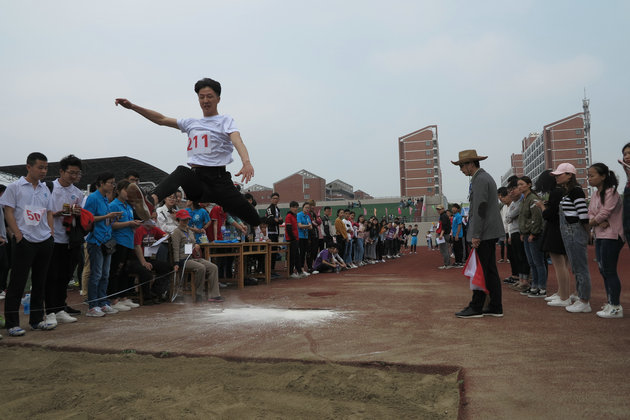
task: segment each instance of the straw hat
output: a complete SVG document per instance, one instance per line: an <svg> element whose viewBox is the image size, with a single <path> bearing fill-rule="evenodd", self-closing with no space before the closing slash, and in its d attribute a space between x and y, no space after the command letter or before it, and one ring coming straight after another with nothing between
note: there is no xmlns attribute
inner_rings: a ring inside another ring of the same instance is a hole
<svg viewBox="0 0 630 420"><path fill-rule="evenodd" d="M450 161L455 165L459 166L458 165L469 162L475 161L479 161L487 159L487 156L481 156L477 155L477 153L475 149L470 149L472 150L464 150L459 152L459 160L457 161Z"/></svg>

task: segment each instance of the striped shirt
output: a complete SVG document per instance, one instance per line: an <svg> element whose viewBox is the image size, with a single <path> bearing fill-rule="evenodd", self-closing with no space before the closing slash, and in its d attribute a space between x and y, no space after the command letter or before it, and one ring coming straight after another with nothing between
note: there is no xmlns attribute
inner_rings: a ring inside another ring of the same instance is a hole
<svg viewBox="0 0 630 420"><path fill-rule="evenodd" d="M583 190L579 185L571 190L565 195L562 198L560 205L562 211L568 223L579 223L586 224L589 222L588 211L588 207Z"/></svg>

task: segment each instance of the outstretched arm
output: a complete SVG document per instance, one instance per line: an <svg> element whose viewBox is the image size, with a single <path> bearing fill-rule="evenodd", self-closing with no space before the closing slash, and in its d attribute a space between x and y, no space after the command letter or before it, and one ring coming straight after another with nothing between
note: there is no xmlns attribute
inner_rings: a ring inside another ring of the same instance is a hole
<svg viewBox="0 0 630 420"><path fill-rule="evenodd" d="M254 169L250 161L248 152L246 147L241 137L238 131L229 134L230 138L240 157L243 165L240 171L234 175L237 177L242 175L241 183L242 182L248 183L254 175Z"/></svg>
<svg viewBox="0 0 630 420"><path fill-rule="evenodd" d="M141 107L132 103L128 100L123 98L118 98L114 101L116 106L120 105L123 107L134 111L156 124L170 127L178 129L177 120L174 118L167 117L155 111Z"/></svg>

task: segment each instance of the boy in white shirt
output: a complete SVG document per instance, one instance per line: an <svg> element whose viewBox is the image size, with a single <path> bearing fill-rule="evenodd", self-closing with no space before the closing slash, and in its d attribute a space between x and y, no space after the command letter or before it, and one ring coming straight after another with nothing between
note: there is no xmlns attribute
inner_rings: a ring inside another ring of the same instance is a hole
<svg viewBox="0 0 630 420"><path fill-rule="evenodd" d="M29 323L34 330L50 330L56 327L44 321L44 295L47 272L53 249L53 210L51 206L51 193L45 183L41 182L47 174L48 164L46 156L38 152L33 152L27 158L27 175L8 185L6 190L0 199L0 205L4 206L5 218L8 226L14 234L14 242L11 276L7 291L5 305L5 324L10 336L22 336L26 331L19 326L19 309L29 273L31 271L31 304Z"/></svg>

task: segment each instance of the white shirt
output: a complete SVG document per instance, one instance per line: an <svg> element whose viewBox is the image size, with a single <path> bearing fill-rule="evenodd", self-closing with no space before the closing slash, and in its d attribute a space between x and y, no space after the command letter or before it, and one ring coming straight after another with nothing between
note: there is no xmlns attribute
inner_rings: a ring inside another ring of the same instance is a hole
<svg viewBox="0 0 630 420"><path fill-rule="evenodd" d="M76 205L80 206L83 201L84 195L82 191L74 185L71 185L67 187L62 186L57 178L53 183L52 204L53 212L57 212L63 210L63 204ZM66 228L63 224L64 216L57 217L54 217L54 243L67 244L69 239Z"/></svg>
<svg viewBox="0 0 630 420"><path fill-rule="evenodd" d="M18 228L25 239L30 242L39 243L48 239L51 235L51 229L47 221L47 211L53 211L50 191L45 183L40 182L36 188L24 177L20 177L18 180L8 185L4 193L0 199L0 204L14 209L14 215Z"/></svg>
<svg viewBox="0 0 630 420"><path fill-rule="evenodd" d="M227 115L218 115L210 117L205 117L201 119L178 119L177 123L180 130L188 135L187 149L188 165L198 165L211 167L226 166L232 162L233 144L229 136L232 133L238 131L233 118Z"/></svg>
<svg viewBox="0 0 630 420"><path fill-rule="evenodd" d="M172 213L170 213L166 205L164 205L156 209L157 215L157 219L158 227L167 233L172 234L178 226L178 223L175 218L175 214L178 208L174 205Z"/></svg>

